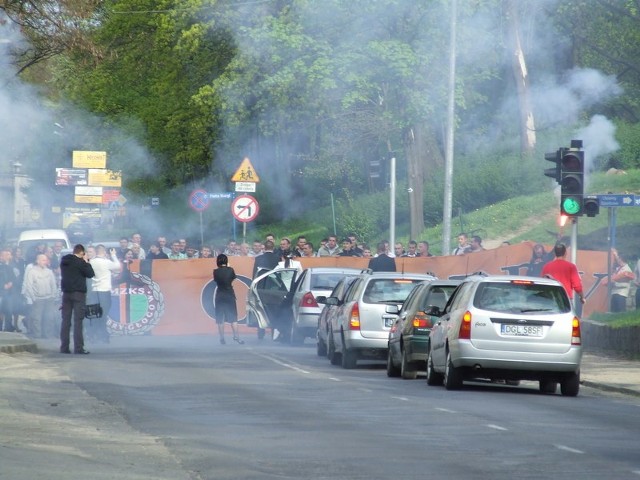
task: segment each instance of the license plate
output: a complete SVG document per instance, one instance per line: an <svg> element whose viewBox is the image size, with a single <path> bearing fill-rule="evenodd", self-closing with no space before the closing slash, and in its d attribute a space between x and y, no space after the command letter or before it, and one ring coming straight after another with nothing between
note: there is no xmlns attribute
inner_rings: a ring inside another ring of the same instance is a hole
<svg viewBox="0 0 640 480"><path fill-rule="evenodd" d="M542 337L543 333L543 326L520 325L506 324L501 324L501 331L502 335L511 336L541 337Z"/></svg>
<svg viewBox="0 0 640 480"><path fill-rule="evenodd" d="M384 321L385 327L389 327L388 328L392 327L395 321L395 318L384 318Z"/></svg>

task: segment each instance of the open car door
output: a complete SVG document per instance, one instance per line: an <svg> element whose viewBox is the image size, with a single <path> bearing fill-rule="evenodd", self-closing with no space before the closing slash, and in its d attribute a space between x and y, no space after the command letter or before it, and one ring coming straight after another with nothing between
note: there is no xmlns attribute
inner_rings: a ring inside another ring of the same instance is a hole
<svg viewBox="0 0 640 480"><path fill-rule="evenodd" d="M291 293L298 275L298 269L294 268L288 269L277 269L263 274L256 278L251 286L248 301L249 307L256 315L259 328L265 328L270 327L277 328L285 322L289 321L292 315L291 308Z"/></svg>

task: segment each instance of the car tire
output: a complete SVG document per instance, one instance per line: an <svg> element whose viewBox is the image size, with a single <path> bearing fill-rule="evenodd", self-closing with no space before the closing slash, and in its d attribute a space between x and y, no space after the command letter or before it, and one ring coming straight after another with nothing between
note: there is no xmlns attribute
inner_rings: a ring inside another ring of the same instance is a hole
<svg viewBox="0 0 640 480"><path fill-rule="evenodd" d="M544 393L545 394L555 394L557 389L557 382L549 379L543 379L539 381L539 386L540 392Z"/></svg>
<svg viewBox="0 0 640 480"><path fill-rule="evenodd" d="M391 349L389 347L388 351L387 360L387 376L390 377L397 377L401 374L400 369L393 364Z"/></svg>
<svg viewBox="0 0 640 480"><path fill-rule="evenodd" d="M357 364L357 351L347 348L343 336L342 341L342 352L341 365L343 369L354 369Z"/></svg>
<svg viewBox="0 0 640 480"><path fill-rule="evenodd" d="M328 346L328 350L327 355L329 360L332 365L339 365L341 362L341 354L336 351L335 346L335 342L331 331L329 334Z"/></svg>
<svg viewBox="0 0 640 480"><path fill-rule="evenodd" d="M461 388L463 383L463 379L462 375L461 370L453 365L450 352L448 350L447 355L444 376L444 385L447 390L456 390Z"/></svg>
<svg viewBox="0 0 640 480"><path fill-rule="evenodd" d="M408 357L407 351L403 345L402 349L401 370L401 375L403 379L407 379L411 380L416 379L417 375L417 371L414 363L410 361Z"/></svg>
<svg viewBox="0 0 640 480"><path fill-rule="evenodd" d="M443 385L443 375L435 370L433 363L433 358L429 349L427 360L426 371L426 376L427 384L431 386Z"/></svg>
<svg viewBox="0 0 640 480"><path fill-rule="evenodd" d="M292 323L290 335L290 344L298 346L303 344L304 342L305 337L298 329L294 320Z"/></svg>
<svg viewBox="0 0 640 480"><path fill-rule="evenodd" d="M318 338L317 341L317 356L321 357L326 356L327 356L328 350L326 345L323 341Z"/></svg>
<svg viewBox="0 0 640 480"><path fill-rule="evenodd" d="M561 380L560 385L561 394L564 396L569 396L574 397L578 395L580 387L580 371L571 374Z"/></svg>

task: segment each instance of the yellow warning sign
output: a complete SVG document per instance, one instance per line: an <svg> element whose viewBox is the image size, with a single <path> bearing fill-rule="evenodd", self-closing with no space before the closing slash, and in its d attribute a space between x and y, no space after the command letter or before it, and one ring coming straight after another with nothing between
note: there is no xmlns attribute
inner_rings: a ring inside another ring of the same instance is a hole
<svg viewBox="0 0 640 480"><path fill-rule="evenodd" d="M259 178L248 157L245 157L242 162L240 166L230 180L233 182L248 182L259 183Z"/></svg>

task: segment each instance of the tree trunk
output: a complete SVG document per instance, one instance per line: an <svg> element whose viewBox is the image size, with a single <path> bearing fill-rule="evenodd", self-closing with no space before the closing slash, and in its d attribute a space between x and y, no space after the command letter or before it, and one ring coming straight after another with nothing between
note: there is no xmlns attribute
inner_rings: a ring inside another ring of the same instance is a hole
<svg viewBox="0 0 640 480"><path fill-rule="evenodd" d="M513 52L511 59L511 63L517 90L519 110L520 126L521 150L522 156L528 156L532 154L535 148L536 140L536 135L534 118L529 93L529 84L528 75L524 53L522 49L520 37L520 23L517 9L518 5L517 0L506 0L506 10L508 19L509 31L509 44Z"/></svg>
<svg viewBox="0 0 640 480"><path fill-rule="evenodd" d="M424 219L424 207L423 203L424 191L425 157L421 131L421 127L416 126L407 132L405 139L405 149L407 156L407 166L408 188L410 215L410 239L416 239L425 228Z"/></svg>

